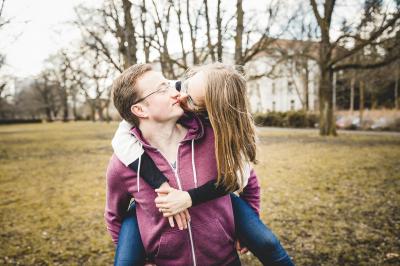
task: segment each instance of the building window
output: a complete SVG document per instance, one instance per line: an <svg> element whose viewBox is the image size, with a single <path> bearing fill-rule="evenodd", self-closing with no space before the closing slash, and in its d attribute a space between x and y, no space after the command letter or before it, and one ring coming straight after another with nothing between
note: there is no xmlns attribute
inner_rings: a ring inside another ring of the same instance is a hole
<svg viewBox="0 0 400 266"><path fill-rule="evenodd" d="M295 102L296 101L292 100L290 102L290 109L292 112L295 108Z"/></svg>

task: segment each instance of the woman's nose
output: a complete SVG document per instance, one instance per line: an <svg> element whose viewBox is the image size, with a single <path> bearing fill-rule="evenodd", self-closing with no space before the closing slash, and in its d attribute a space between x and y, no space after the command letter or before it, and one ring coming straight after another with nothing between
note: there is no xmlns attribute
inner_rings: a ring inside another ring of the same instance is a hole
<svg viewBox="0 0 400 266"><path fill-rule="evenodd" d="M178 98L179 101L182 102L186 102L189 96L187 93L185 93L181 92Z"/></svg>

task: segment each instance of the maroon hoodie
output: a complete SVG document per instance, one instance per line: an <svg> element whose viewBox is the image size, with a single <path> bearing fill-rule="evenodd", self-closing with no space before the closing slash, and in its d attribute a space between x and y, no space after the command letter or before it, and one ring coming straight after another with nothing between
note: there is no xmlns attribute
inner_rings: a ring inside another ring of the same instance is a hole
<svg viewBox="0 0 400 266"><path fill-rule="evenodd" d="M105 220L114 242L117 243L122 220L127 211L131 197L135 198L137 217L143 243L148 257L158 265L229 265L238 257L235 248L235 229L231 201L229 195L189 208L191 220L187 229L182 231L176 228L172 228L156 207L154 201L157 195L154 190L143 179L136 177L139 170L135 172L125 166L114 154L110 161L107 171L107 199L105 211ZM185 117L179 122L188 129L187 134L179 146L175 170L161 153L144 139L139 129L132 129L132 133L140 140L144 149L168 179L170 186L178 189L185 190L200 186L215 178L217 174L214 146L214 136L211 126L205 125L198 117ZM245 189L244 198L258 213L259 209L259 185L253 170L248 185Z"/></svg>

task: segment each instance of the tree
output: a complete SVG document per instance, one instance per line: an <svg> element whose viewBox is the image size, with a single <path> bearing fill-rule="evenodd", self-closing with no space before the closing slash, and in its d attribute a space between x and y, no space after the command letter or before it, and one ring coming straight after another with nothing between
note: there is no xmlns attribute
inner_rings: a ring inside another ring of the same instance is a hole
<svg viewBox="0 0 400 266"><path fill-rule="evenodd" d="M318 61L320 71L319 94L320 121L319 125L320 129L320 135L326 136L329 135L337 136L332 101L332 90L333 72L348 69L366 69L379 67L391 63L399 58L399 49L395 49L399 44L399 40L396 40L390 48L390 53L387 53L379 62L355 63L351 62L350 58L358 52L368 46L381 45L389 39L384 34L389 34L391 30L398 31L397 25L400 17L400 13L398 9L392 14L388 14L384 16L383 21L376 26L366 34L366 38L356 33L341 34L336 40L332 42L331 32L332 18L333 12L336 4L336 0L325 0L322 4L323 14L320 13L320 8L315 0L310 0L310 4L320 30L320 41ZM343 50L339 49L340 42L344 39L358 40L357 44L350 49Z"/></svg>

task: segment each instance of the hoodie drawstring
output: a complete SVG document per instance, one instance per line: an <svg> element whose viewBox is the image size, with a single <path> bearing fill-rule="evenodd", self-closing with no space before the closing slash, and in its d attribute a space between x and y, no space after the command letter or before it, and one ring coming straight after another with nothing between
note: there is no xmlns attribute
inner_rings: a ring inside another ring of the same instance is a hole
<svg viewBox="0 0 400 266"><path fill-rule="evenodd" d="M194 178L195 188L197 188L197 175L195 163L194 152L195 154L194 145L194 139L192 139L192 166Z"/></svg>

